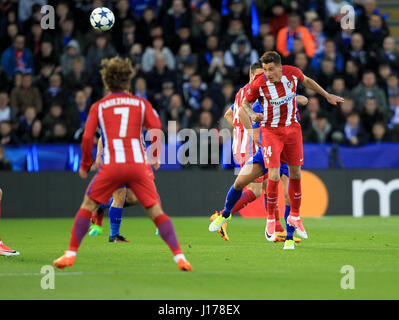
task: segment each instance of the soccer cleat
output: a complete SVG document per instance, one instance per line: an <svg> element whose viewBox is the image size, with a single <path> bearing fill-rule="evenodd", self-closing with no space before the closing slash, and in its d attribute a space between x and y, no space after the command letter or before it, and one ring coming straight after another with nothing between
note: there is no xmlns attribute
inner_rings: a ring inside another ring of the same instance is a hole
<svg viewBox="0 0 399 320"><path fill-rule="evenodd" d="M90 227L89 236L97 236L101 235L103 230L101 229L103 228L97 225L91 225Z"/></svg>
<svg viewBox="0 0 399 320"><path fill-rule="evenodd" d="M186 259L180 258L177 262L177 264L180 269L180 270L185 271L192 271L192 268L190 264Z"/></svg>
<svg viewBox="0 0 399 320"><path fill-rule="evenodd" d="M276 223L275 219L267 219L265 231L265 236L268 241L274 242L276 237L275 229L275 225Z"/></svg>
<svg viewBox="0 0 399 320"><path fill-rule="evenodd" d="M72 256L68 257L64 254L53 262L53 266L58 268L61 270L62 270L66 267L70 267L74 265L76 258L76 256Z"/></svg>
<svg viewBox="0 0 399 320"><path fill-rule="evenodd" d="M225 241L229 241L229 238L227 234L227 223L224 223L218 231L218 232ZM216 218L220 216L220 214L219 212L215 212L210 218L210 220L211 222L215 220Z"/></svg>
<svg viewBox="0 0 399 320"><path fill-rule="evenodd" d="M282 249L287 250L294 250L295 248L295 244L294 240L286 240L284 246L284 248Z"/></svg>
<svg viewBox="0 0 399 320"><path fill-rule="evenodd" d="M231 220L231 213L230 216L227 218L225 218L221 215L220 215L214 220L212 222L209 226L209 231L213 232L217 231L221 228L223 224L230 220Z"/></svg>
<svg viewBox="0 0 399 320"><path fill-rule="evenodd" d="M285 229L283 232L276 232L276 240L274 241L279 242L284 242L287 235L287 233ZM297 243L301 242L301 239L297 238L298 237L293 237L293 240Z"/></svg>
<svg viewBox="0 0 399 320"><path fill-rule="evenodd" d="M116 235L113 237L110 236L109 238L109 242L132 242L128 240L124 237L118 234L119 235Z"/></svg>
<svg viewBox="0 0 399 320"><path fill-rule="evenodd" d="M308 236L303 226L302 220L298 217L295 217L291 215L289 215L287 219L287 223L292 226L296 228L297 235L304 239L308 239Z"/></svg>
<svg viewBox="0 0 399 320"><path fill-rule="evenodd" d="M20 253L15 250L14 250L10 248L5 245L0 241L0 256L18 256Z"/></svg>

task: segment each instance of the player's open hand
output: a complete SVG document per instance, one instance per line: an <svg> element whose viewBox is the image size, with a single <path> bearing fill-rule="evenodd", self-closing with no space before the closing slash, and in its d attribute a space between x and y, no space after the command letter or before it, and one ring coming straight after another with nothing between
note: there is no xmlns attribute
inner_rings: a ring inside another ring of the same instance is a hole
<svg viewBox="0 0 399 320"><path fill-rule="evenodd" d="M86 179L88 175L86 171L81 168L80 168L78 172L80 177L83 179Z"/></svg>
<svg viewBox="0 0 399 320"><path fill-rule="evenodd" d="M327 97L327 101L331 104L334 105L338 105L336 104L340 103L344 102L344 98L342 98L342 97L331 94L330 93Z"/></svg>

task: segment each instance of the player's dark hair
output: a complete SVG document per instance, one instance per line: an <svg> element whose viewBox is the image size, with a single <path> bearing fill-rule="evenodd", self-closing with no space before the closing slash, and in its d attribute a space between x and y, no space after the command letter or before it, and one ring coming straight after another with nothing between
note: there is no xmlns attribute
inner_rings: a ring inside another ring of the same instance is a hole
<svg viewBox="0 0 399 320"><path fill-rule="evenodd" d="M118 56L108 59L103 59L101 62L102 69L101 70L102 79L105 87L109 92L128 91L130 88L130 82L134 75L134 73L131 61L127 58L123 59Z"/></svg>
<svg viewBox="0 0 399 320"><path fill-rule="evenodd" d="M281 56L275 51L268 51L264 53L260 59L260 62L263 64L273 63L278 66L281 65Z"/></svg>
<svg viewBox="0 0 399 320"><path fill-rule="evenodd" d="M254 74L256 69L262 69L262 64L260 62L257 62L253 63L250 67L250 73L253 74Z"/></svg>

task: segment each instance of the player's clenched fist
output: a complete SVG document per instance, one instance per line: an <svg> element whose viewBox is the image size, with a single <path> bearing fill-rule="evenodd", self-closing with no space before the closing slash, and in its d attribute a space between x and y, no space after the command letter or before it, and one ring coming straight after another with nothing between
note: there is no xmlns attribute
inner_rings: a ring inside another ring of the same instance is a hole
<svg viewBox="0 0 399 320"><path fill-rule="evenodd" d="M256 113L256 114L253 119L254 122L259 122L263 120L263 114L261 113Z"/></svg>

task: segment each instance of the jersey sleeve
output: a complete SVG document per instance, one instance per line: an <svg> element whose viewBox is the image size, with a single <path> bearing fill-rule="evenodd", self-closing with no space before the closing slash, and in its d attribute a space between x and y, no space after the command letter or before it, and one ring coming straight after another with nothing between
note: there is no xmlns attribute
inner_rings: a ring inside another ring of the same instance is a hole
<svg viewBox="0 0 399 320"><path fill-rule="evenodd" d="M90 109L87 121L85 125L85 129L83 134L81 147L82 151L82 155L81 168L87 172L90 168L91 164L93 163L92 152L94 143L93 139L98 126L98 104L94 104Z"/></svg>
<svg viewBox="0 0 399 320"><path fill-rule="evenodd" d="M252 82L246 90L245 95L246 100L250 103L252 104L253 103L260 97L259 88L261 84L261 80L263 80L263 78L259 77Z"/></svg>
<svg viewBox="0 0 399 320"><path fill-rule="evenodd" d="M160 163L161 152L162 140L161 136L163 135L161 131L162 127L160 119L158 114L156 111L148 101L144 100L143 103L145 108L144 113L144 125L147 129L150 136L151 145L149 149L150 163L153 164L154 160Z"/></svg>
<svg viewBox="0 0 399 320"><path fill-rule="evenodd" d="M301 69L298 68L293 66L286 66L287 69L288 67L288 71L292 73L291 74L297 78L299 82L305 81L304 80L304 75Z"/></svg>

